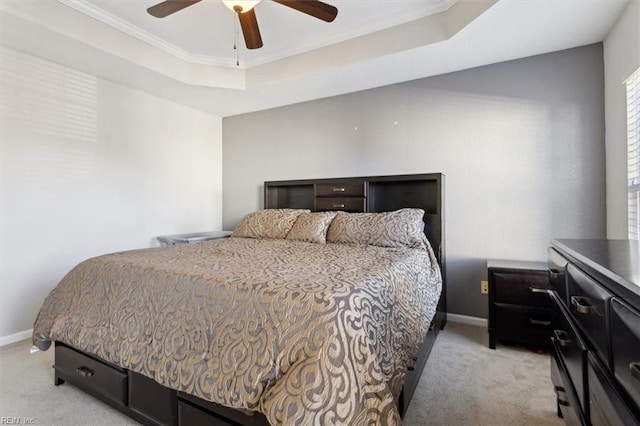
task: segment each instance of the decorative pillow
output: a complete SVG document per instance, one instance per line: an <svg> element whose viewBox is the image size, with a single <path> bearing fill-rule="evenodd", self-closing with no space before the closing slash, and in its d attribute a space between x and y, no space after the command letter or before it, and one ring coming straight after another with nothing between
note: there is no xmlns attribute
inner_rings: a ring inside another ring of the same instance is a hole
<svg viewBox="0 0 640 426"><path fill-rule="evenodd" d="M266 209L248 214L242 219L233 232L232 237L240 237L262 239L284 239L292 227L299 215L304 212L309 212L309 210L299 209Z"/></svg>
<svg viewBox="0 0 640 426"><path fill-rule="evenodd" d="M329 226L336 215L336 212L318 212L316 213L302 213L297 217L296 221L286 237L289 240L306 241L316 243L326 243L326 236Z"/></svg>
<svg viewBox="0 0 640 426"><path fill-rule="evenodd" d="M336 216L331 223L327 233L327 242L336 243L366 244L383 247L396 247L425 248L423 228L424 209L405 208L396 211L379 213L352 213L338 212Z"/></svg>

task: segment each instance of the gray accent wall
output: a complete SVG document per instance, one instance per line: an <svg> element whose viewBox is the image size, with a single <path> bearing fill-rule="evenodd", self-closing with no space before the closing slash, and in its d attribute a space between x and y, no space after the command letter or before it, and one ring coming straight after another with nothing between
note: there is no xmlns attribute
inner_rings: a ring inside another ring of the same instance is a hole
<svg viewBox="0 0 640 426"><path fill-rule="evenodd" d="M550 238L604 238L606 233L605 186L603 44L587 46L329 98L223 119L223 221L225 229L233 229L244 214L263 208L263 181L439 172L446 174L446 244L449 312L478 317L487 317L487 298L480 293L480 281L486 278L486 259L503 259L544 261Z"/></svg>

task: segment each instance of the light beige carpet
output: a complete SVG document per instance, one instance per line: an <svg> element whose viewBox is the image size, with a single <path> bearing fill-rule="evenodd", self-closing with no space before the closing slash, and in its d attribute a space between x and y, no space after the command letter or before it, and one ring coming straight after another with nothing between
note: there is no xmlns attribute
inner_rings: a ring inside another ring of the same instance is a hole
<svg viewBox="0 0 640 426"><path fill-rule="evenodd" d="M520 347L510 347L498 344L496 350L488 349L488 336L486 328L476 327L449 322L439 335L405 417L405 425L411 426L424 425L523 425L540 426L565 424L556 415L555 395L550 379L550 354L541 355Z"/></svg>
<svg viewBox="0 0 640 426"><path fill-rule="evenodd" d="M487 349L487 330L483 328L449 323L439 336L405 418L405 426L440 425L563 425L562 420L556 417L554 395L549 377L549 356L536 354L525 349L499 346L497 350ZM0 348L0 420L12 418L20 419L20 424L55 425L120 425L137 423L113 409L67 384L57 387L53 386L53 350L29 354L29 342L25 341Z"/></svg>

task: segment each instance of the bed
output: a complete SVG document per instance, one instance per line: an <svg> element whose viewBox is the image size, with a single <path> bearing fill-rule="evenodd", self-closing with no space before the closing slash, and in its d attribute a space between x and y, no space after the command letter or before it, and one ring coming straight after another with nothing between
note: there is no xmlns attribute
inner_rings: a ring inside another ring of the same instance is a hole
<svg viewBox="0 0 640 426"><path fill-rule="evenodd" d="M145 424L400 424L438 330L446 320L443 283L442 174L337 179L265 182L265 210L249 214L238 225L231 238L194 244L114 253L86 260L71 270L46 299L34 326L34 344L45 350L54 341L56 384L69 381Z"/></svg>

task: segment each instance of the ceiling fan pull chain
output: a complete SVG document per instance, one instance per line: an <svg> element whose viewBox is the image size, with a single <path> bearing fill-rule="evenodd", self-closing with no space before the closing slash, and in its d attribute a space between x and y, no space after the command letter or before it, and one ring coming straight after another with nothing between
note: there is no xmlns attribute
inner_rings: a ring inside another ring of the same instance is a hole
<svg viewBox="0 0 640 426"><path fill-rule="evenodd" d="M234 33L235 31L234 38L234 49L236 52L236 64L239 68L239 47L238 43L239 37L239 30L238 25L239 17L237 13L235 14L234 15Z"/></svg>

